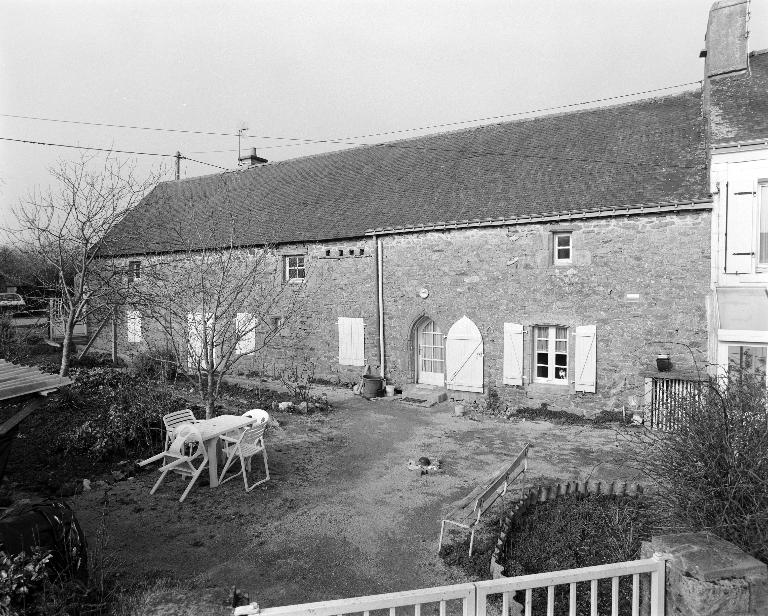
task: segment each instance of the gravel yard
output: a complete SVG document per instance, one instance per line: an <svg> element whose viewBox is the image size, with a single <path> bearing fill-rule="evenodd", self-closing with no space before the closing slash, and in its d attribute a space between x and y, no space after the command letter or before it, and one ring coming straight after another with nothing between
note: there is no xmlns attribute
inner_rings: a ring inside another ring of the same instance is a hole
<svg viewBox="0 0 768 616"><path fill-rule="evenodd" d="M248 592L262 607L386 592L467 581L460 569L446 566L436 553L441 513L517 454L526 441L532 442L526 483L538 483L552 479L635 480L633 471L617 463L618 440L614 430L534 421L455 417L448 402L426 410L384 399L369 402L340 390L331 393L336 411L326 415L291 415L266 437L272 480L248 494L236 480L214 489L198 484L183 504L177 501L183 488L181 477L168 479L154 496L148 494L157 474L154 468L128 480L75 496L75 509L94 547L104 536L103 557L129 581L167 578L188 584L209 601L223 601L233 585ZM425 475L407 469L408 460L424 456L442 461L442 470Z"/></svg>

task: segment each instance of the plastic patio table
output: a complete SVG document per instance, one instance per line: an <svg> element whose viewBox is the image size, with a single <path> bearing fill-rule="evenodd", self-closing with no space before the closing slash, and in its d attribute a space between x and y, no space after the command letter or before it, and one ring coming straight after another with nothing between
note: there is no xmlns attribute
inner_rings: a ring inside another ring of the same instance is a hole
<svg viewBox="0 0 768 616"><path fill-rule="evenodd" d="M218 457L217 446L220 436L226 433L243 428L254 423L254 419L246 416L232 415L221 415L210 419L195 421L194 426L200 433L207 449L209 462L209 479L211 488L217 487L219 483L218 478Z"/></svg>

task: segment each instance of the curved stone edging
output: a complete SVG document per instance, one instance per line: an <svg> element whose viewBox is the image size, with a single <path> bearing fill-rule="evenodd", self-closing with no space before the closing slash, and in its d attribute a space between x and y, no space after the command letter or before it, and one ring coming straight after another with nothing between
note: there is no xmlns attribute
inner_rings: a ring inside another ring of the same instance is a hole
<svg viewBox="0 0 768 616"><path fill-rule="evenodd" d="M513 523L518 519L532 506L537 503L543 503L570 494L621 496L638 496L646 492L643 484L613 481L609 483L584 481L572 481L550 485L539 485L528 489L527 493L523 490L524 495L513 504L510 510L505 516L490 562L490 572L493 579L504 577L503 566L499 561L502 555L502 551Z"/></svg>

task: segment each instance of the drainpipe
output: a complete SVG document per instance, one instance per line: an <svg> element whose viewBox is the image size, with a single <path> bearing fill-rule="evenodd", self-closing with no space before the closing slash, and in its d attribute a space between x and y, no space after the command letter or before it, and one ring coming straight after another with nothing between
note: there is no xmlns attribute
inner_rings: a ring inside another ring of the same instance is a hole
<svg viewBox="0 0 768 616"><path fill-rule="evenodd" d="M383 259L382 254L382 244L380 236L374 235L376 246L376 265L378 320L379 333L380 371L380 377L385 378L385 362L384 339L384 323L383 300L383 288L382 263Z"/></svg>

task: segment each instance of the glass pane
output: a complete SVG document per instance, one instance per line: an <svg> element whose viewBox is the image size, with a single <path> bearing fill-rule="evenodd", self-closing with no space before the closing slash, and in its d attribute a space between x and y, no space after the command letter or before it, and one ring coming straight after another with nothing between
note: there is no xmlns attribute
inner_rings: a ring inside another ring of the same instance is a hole
<svg viewBox="0 0 768 616"><path fill-rule="evenodd" d="M760 186L760 203L759 226L759 263L764 264L768 264L768 184Z"/></svg>
<svg viewBox="0 0 768 616"><path fill-rule="evenodd" d="M766 372L766 365L768 357L768 347L748 346L728 346L728 358L729 366L739 369L751 374L765 376Z"/></svg>
<svg viewBox="0 0 768 616"><path fill-rule="evenodd" d="M537 358L536 362L539 366L540 365L548 366L549 360L549 354L547 353L543 353L539 352L538 354L537 352Z"/></svg>
<svg viewBox="0 0 768 616"><path fill-rule="evenodd" d="M555 356L555 365L559 367L563 367L567 366L567 355L558 353Z"/></svg>
<svg viewBox="0 0 768 616"><path fill-rule="evenodd" d="M558 248L557 253L557 258L560 259L569 259L570 257L570 248Z"/></svg>
<svg viewBox="0 0 768 616"><path fill-rule="evenodd" d="M567 380L567 368L563 367L559 367L561 368L556 368L556 376L555 378L559 380Z"/></svg>
<svg viewBox="0 0 768 616"><path fill-rule="evenodd" d="M557 238L557 246L560 247L569 247L570 245L570 235L558 235Z"/></svg>
<svg viewBox="0 0 768 616"><path fill-rule="evenodd" d="M537 377L544 378L548 378L548 368L545 364L544 366L537 366L537 372L536 370Z"/></svg>

